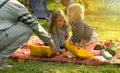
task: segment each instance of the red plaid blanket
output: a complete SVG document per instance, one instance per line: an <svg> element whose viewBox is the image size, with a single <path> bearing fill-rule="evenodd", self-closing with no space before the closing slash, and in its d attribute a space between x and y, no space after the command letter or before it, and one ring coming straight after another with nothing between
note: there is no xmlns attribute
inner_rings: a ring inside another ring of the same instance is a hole
<svg viewBox="0 0 120 73"><path fill-rule="evenodd" d="M44 42L37 37L36 36L32 36L29 40L28 43L26 44L24 44L21 46L22 47L17 50L12 54L11 58L19 60L20 59L28 59L35 60L46 61L47 63L47 61L51 62L49 61L54 62L69 62L79 64L85 64L96 65L100 65L105 64L105 63L97 59L90 58L84 59L73 59L65 57L61 55L53 57L47 58L49 57L40 58L42 57L35 57L30 55L30 50L27 44L35 44L40 45L44 45Z"/></svg>

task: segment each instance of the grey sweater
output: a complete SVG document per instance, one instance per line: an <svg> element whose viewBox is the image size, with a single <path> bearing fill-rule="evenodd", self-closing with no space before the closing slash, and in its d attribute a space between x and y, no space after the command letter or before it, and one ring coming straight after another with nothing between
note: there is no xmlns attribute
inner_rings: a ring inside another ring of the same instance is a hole
<svg viewBox="0 0 120 73"><path fill-rule="evenodd" d="M71 23L72 33L73 34L71 38L72 38L72 42L75 43L80 43L84 41L85 41L84 44L87 43L95 41L98 37L97 32L96 34L92 27L89 26L85 21L81 19L77 19L74 23ZM93 41L93 39L94 39L94 40Z"/></svg>
<svg viewBox="0 0 120 73"><path fill-rule="evenodd" d="M52 36L55 43L58 49L58 52L61 52L61 48L59 47L65 47L65 43L64 43L67 38L69 37L68 30L67 29L65 30L54 27L53 28L53 35Z"/></svg>

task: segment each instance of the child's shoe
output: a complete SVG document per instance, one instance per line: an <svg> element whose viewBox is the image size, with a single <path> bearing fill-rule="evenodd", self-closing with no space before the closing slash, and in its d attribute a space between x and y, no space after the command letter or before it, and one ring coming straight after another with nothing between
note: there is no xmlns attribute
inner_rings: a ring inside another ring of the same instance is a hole
<svg viewBox="0 0 120 73"><path fill-rule="evenodd" d="M0 61L0 70L5 70L9 68L12 68L14 66L10 65L9 65L5 62L1 60Z"/></svg>

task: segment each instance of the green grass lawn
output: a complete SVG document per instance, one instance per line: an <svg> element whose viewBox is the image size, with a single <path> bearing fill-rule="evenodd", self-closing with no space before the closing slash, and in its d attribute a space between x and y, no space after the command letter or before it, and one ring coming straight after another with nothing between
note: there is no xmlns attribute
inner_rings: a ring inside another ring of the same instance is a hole
<svg viewBox="0 0 120 73"><path fill-rule="evenodd" d="M115 40L118 38L120 38L120 27L119 29L120 25L120 21L119 23L120 19L120 17L118 16L101 16L103 15L99 16L101 15L94 16L90 15L92 16L88 15L90 16L86 16L86 20L89 24L90 22L90 24L94 29L95 27L95 30L99 35L100 40L112 40L110 39Z"/></svg>

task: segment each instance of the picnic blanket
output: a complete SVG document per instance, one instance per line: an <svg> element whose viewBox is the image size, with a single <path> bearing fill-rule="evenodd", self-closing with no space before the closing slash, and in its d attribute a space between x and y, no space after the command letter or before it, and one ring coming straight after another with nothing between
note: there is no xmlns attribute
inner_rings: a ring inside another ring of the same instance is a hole
<svg viewBox="0 0 120 73"><path fill-rule="evenodd" d="M61 55L53 57L47 58L49 57L42 57L44 58L39 57L35 57L30 55L30 49L19 49L13 54L12 54L11 58L18 60L22 59L35 60L43 61L48 62L64 62L68 63L66 62L70 63L83 64L97 65L101 65L106 63L101 61L100 60L94 59L90 58L92 59L88 58L90 59L73 59L61 56Z"/></svg>
<svg viewBox="0 0 120 73"><path fill-rule="evenodd" d="M120 57L120 56L116 56L110 61L102 61L100 58L100 57L95 56L91 58L81 59L76 59L78 58L74 59L70 58L62 56L63 55L60 55L52 57L39 57L31 56L30 54L30 50L27 44L28 44L32 44L30 43L40 45L44 45L44 42L37 37L36 36L32 36L29 40L28 43L26 44L24 44L11 55L11 58L18 60L20 59L35 60L43 61L48 62L67 62L65 63L69 62L69 63L84 64L96 65L111 64L115 64L115 62L119 64L120 64L120 61L118 57Z"/></svg>

